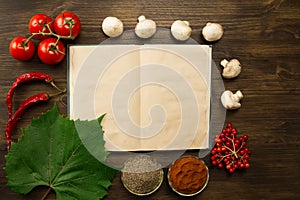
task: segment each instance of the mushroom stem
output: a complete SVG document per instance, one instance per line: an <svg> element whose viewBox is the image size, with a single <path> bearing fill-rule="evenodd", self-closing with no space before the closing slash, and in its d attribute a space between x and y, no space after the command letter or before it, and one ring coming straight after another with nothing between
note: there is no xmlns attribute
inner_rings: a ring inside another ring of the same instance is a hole
<svg viewBox="0 0 300 200"><path fill-rule="evenodd" d="M187 21L182 21L188 26L190 26L190 23Z"/></svg>
<svg viewBox="0 0 300 200"><path fill-rule="evenodd" d="M241 91L239 90L234 94L232 95L233 99L237 102L239 102L243 97L243 95Z"/></svg>
<svg viewBox="0 0 300 200"><path fill-rule="evenodd" d="M138 22L141 22L145 20L147 18L143 15L142 15L138 17Z"/></svg>
<svg viewBox="0 0 300 200"><path fill-rule="evenodd" d="M227 65L229 61L225 59L224 59L220 62L221 66L226 67L226 65Z"/></svg>

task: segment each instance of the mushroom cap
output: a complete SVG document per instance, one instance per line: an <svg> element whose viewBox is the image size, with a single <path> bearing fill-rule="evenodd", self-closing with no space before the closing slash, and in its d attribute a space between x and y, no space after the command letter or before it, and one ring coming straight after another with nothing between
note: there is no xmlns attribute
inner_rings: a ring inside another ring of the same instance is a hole
<svg viewBox="0 0 300 200"><path fill-rule="evenodd" d="M187 21L175 20L171 26L171 32L174 38L178 40L183 41L187 40L190 36L192 32L192 30Z"/></svg>
<svg viewBox="0 0 300 200"><path fill-rule="evenodd" d="M222 75L223 77L228 79L237 77L241 72L241 66L240 62L236 59L231 59L224 67Z"/></svg>
<svg viewBox="0 0 300 200"><path fill-rule="evenodd" d="M138 19L139 21L136 26L135 28L135 32L138 37L143 38L148 38L154 35L156 31L156 24L153 20L149 19L147 19L143 16L140 16Z"/></svg>
<svg viewBox="0 0 300 200"><path fill-rule="evenodd" d="M204 28L202 30L202 34L205 39L206 40L210 42L215 41L221 39L221 38L223 34L224 33L223 28L220 24L216 23L212 23L208 22Z"/></svg>
<svg viewBox="0 0 300 200"><path fill-rule="evenodd" d="M102 29L105 34L110 37L117 37L123 33L123 25L122 21L115 17L107 17L103 20L102 25Z"/></svg>

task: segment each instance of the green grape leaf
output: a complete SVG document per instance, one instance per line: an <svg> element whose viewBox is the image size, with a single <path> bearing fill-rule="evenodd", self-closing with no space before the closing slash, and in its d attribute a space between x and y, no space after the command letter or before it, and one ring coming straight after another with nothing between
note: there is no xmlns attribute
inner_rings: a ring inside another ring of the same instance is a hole
<svg viewBox="0 0 300 200"><path fill-rule="evenodd" d="M5 169L8 181L7 185L14 191L25 195L37 186L47 186L55 191L57 199L100 199L107 195L107 188L111 185L111 181L115 175L116 171L102 163L106 158L108 154L104 148L103 132L99 122L103 119L104 115L98 119L89 121L74 121L64 117L60 114L56 105L52 109L38 118L33 120L27 128L22 130L22 136L17 143L12 143L10 151L6 156L6 165ZM90 146L87 150L86 144Z"/></svg>

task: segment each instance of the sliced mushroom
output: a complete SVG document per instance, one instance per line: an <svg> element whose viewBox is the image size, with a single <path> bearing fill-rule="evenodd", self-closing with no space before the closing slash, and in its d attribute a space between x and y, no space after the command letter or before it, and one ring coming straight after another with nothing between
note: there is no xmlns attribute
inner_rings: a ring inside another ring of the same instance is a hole
<svg viewBox="0 0 300 200"><path fill-rule="evenodd" d="M236 59L232 59L229 61L225 59L224 59L219 63L224 67L223 71L222 76L225 78L229 79L237 77L241 72L241 66L240 62Z"/></svg>
<svg viewBox="0 0 300 200"><path fill-rule="evenodd" d="M221 96L221 100L222 104L226 109L231 110L237 109L241 107L241 105L240 101L243 97L243 95L241 91L239 89L234 95L231 91L227 90L223 92Z"/></svg>

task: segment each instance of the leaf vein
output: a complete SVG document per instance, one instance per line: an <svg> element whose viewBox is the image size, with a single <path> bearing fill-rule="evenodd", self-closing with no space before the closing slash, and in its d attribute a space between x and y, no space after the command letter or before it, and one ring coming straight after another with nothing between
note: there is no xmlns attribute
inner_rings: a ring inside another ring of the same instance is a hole
<svg viewBox="0 0 300 200"><path fill-rule="evenodd" d="M66 166L69 161L72 160L73 155L76 153L82 144L83 143L79 143L78 145L70 155L66 162L65 161L64 166ZM50 181L54 184L57 180L57 179L64 170L65 169L63 169L59 171L54 178L53 181Z"/></svg>
<svg viewBox="0 0 300 200"><path fill-rule="evenodd" d="M66 180L56 183L55 182L55 186L61 185L62 184L74 182L80 180L87 179L92 176L95 176L95 174L88 174L88 175L72 179Z"/></svg>

